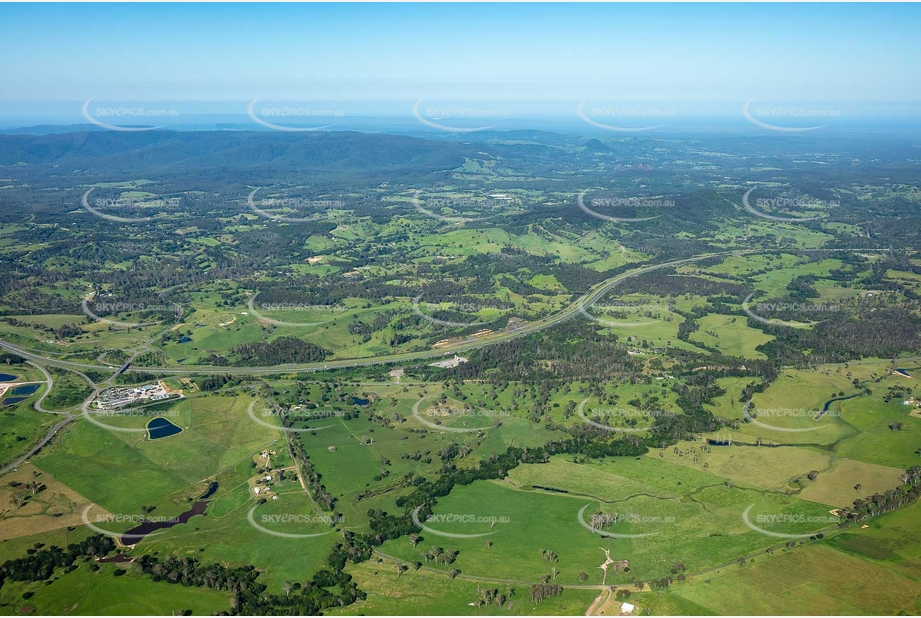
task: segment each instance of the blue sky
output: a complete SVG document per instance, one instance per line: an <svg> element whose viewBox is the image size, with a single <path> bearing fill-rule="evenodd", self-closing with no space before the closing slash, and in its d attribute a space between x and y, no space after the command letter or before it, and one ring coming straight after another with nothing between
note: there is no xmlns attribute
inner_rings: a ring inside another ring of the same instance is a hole
<svg viewBox="0 0 921 618"><path fill-rule="evenodd" d="M178 4L4 5L0 5L0 103L31 101L81 101L93 96L114 100L224 102L263 97L288 100L387 102L427 98L444 100L483 99L527 102L537 110L548 101L612 100L738 102L753 98L793 101L921 102L921 44L918 37L921 9L918 5L862 4L463 4Z"/></svg>

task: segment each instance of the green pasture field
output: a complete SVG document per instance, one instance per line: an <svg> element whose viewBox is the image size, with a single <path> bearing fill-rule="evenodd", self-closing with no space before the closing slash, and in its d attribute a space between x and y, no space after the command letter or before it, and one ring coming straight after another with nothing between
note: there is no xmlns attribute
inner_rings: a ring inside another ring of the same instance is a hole
<svg viewBox="0 0 921 618"><path fill-rule="evenodd" d="M416 549L405 539L384 543L380 551L408 561L420 559L419 550L435 545L460 551L454 566L471 577L493 577L535 581L555 567L559 570L558 583L577 584L580 570L589 574L588 583L601 584L597 565L605 560L599 546L612 549L612 559L629 559L631 574L609 575L608 583L623 583L668 575L674 561L684 561L690 570L709 567L773 544L774 539L746 527L741 515L750 504L758 514L807 513L811 517L829 517L825 507L760 490L726 486L721 483L687 485L681 497L670 497L679 486L673 478L655 479L672 487L669 493L643 493L606 501L554 492L520 490L507 481L481 482L454 489L450 495L439 499L434 515L455 518L427 522L432 531L420 531L423 540ZM651 535L631 538L607 539L592 533L578 522L579 511L586 506L585 519L597 509L631 518L617 523L609 531L619 534ZM812 533L817 525L813 524L786 524L783 529L793 534ZM541 548L558 553L560 562L550 564L541 557ZM442 537L435 533L489 535L470 538ZM654 469L652 458L640 458L641 465ZM624 474L637 473L641 468L635 466ZM617 471L620 459L609 464Z"/></svg>
<svg viewBox="0 0 921 618"><path fill-rule="evenodd" d="M50 393L43 403L43 407L50 410L61 411L77 407L84 402L86 398L93 393L93 389L85 379L71 371L49 367L48 371L54 380L54 385ZM45 387L39 390L44 391Z"/></svg>
<svg viewBox="0 0 921 618"><path fill-rule="evenodd" d="M333 544L342 540L340 534L327 524L315 510L292 472L287 474L293 480L274 485L280 498L258 505L246 481L237 482L253 471L244 462L226 474L216 477L221 486L209 505L206 516L194 517L186 524L174 527L161 535L144 540L141 549L196 557L204 563L258 564L261 572L259 581L268 586L270 593L282 594L285 581L302 582L325 565ZM248 513L254 506L253 519L258 525L271 531L297 535L328 533L321 536L292 538L270 534L253 526L248 519Z"/></svg>
<svg viewBox="0 0 921 618"><path fill-rule="evenodd" d="M867 398L862 396L849 400L831 403L828 412L818 420L814 420L817 413L823 410L826 401L840 397L841 392L848 396L861 393L863 386L854 387L853 380L871 387L874 392L883 391L893 378L885 378L887 362L870 359L864 361L838 365L831 365L805 370L786 368L765 391L754 395L749 412L758 423L745 423L741 402L732 402L736 414L731 417L742 421L738 431L728 429L721 432L725 436L732 436L734 440L751 443L760 437L766 444L798 444L831 445L858 432L842 412L860 407ZM725 395L718 400L725 401ZM881 378L881 382L873 383Z"/></svg>
<svg viewBox="0 0 921 618"><path fill-rule="evenodd" d="M31 407L35 397L40 395L46 387L42 386L37 393L25 401L15 405L0 407L0 466L4 465L29 450L39 439L58 419L54 416L38 412Z"/></svg>
<svg viewBox="0 0 921 618"><path fill-rule="evenodd" d="M715 314L709 314L697 320L700 328L690 335L690 339L701 343L707 346L717 348L721 353L731 356L738 356L747 358L762 359L767 357L761 352L757 351L757 347L771 341L774 337L766 334L759 330L748 326L746 317Z"/></svg>
<svg viewBox="0 0 921 618"><path fill-rule="evenodd" d="M102 564L96 573L89 570L90 563L80 563L78 568L68 573L58 569L50 585L40 582L33 583L7 581L0 591L0 614L33 613L47 615L129 615L137 614L170 615L178 611L191 611L191 615L209 615L231 609L231 592L171 584L166 582L155 582L139 573L139 568L131 565ZM128 571L122 576L113 575L117 567ZM27 591L35 595L26 600L21 597Z"/></svg>
<svg viewBox="0 0 921 618"><path fill-rule="evenodd" d="M673 585L668 593L639 594L637 602L648 607L653 615L676 615L690 608L700 608L703 614L726 615L876 615L917 614L921 608L921 583L895 569L837 551L825 544L817 544L781 551L778 556L757 558L755 563L741 567L736 564L729 565L717 572L693 578L689 583Z"/></svg>
<svg viewBox="0 0 921 618"><path fill-rule="evenodd" d="M738 482L776 492L794 494L803 499L836 507L849 506L856 499L895 488L901 484L899 478L904 469L889 467L843 458L830 452L811 447L715 446L708 451L701 443L683 442L677 445L680 455L674 453L674 448L654 449L647 455L697 470L704 470ZM808 480L807 475L812 471L818 471L816 481ZM696 450L691 454L684 454L689 449Z"/></svg>
<svg viewBox="0 0 921 618"><path fill-rule="evenodd" d="M718 378L716 381L719 386L726 391L726 394L716 397L713 404L705 404L705 408L711 412L714 416L732 420L741 420L744 418L743 407L741 400L742 394L745 387L750 384L758 381L754 378L748 378L728 377L726 378Z"/></svg>
<svg viewBox="0 0 921 618"><path fill-rule="evenodd" d="M912 407L904 405L901 400L894 400L886 404L874 392L874 396L863 397L843 402L842 409L842 419L860 432L843 440L837 446L837 452L842 456L861 461L897 468L906 469L919 463L919 458L916 452L919 447L918 436L921 432L921 418L909 416ZM902 430L889 429L892 423L903 423Z"/></svg>
<svg viewBox="0 0 921 618"><path fill-rule="evenodd" d="M917 581L921 573L921 532L917 527L917 519L921 514L921 504L915 503L904 508L866 521L864 526L850 528L846 531L829 539L829 544L836 549L851 556L874 562L882 567L893 569Z"/></svg>
<svg viewBox="0 0 921 618"><path fill-rule="evenodd" d="M185 492L200 487L204 480L251 458L264 447L281 439L278 432L255 423L247 414L250 397L212 396L188 398L170 405L159 414L184 429L180 434L149 441L145 431L124 432L102 428L84 419L60 436L58 445L44 453L35 462L40 469L45 470L92 501L113 513L137 513L142 505L154 504L165 510L180 512L186 508ZM101 417L97 414L94 418L113 427L137 430L145 428L150 416L108 415ZM112 469L119 469L119 481L113 484Z"/></svg>
<svg viewBox="0 0 921 618"><path fill-rule="evenodd" d="M386 560L379 562L373 558L370 562L347 566L346 571L354 577L360 588L368 594L367 599L345 608L334 608L328 611L329 615L567 615L582 615L598 594L599 590L567 589L561 595L536 604L529 599L528 585L482 582L466 579L462 575L452 581L443 573L425 568L416 571L411 567L401 575L396 571L396 563ZM473 605L483 597L477 591L478 586L482 590L497 588L502 595L511 590L510 602L500 608L496 605Z"/></svg>
<svg viewBox="0 0 921 618"><path fill-rule="evenodd" d="M160 325L138 328L123 328L100 322L93 321L84 314L80 313L75 315L43 315L11 316L22 322L32 324L36 327L14 326L0 321L0 338L20 345L56 355L72 355L102 347L114 350L122 350L133 347L157 333L168 325ZM51 333L45 331L44 327L59 328L66 324L75 324L87 332L77 337L61 340ZM110 319L114 321L132 321L132 316L125 314ZM136 321L147 321L145 316ZM79 299L74 303L79 307ZM91 360L95 361L95 354Z"/></svg>

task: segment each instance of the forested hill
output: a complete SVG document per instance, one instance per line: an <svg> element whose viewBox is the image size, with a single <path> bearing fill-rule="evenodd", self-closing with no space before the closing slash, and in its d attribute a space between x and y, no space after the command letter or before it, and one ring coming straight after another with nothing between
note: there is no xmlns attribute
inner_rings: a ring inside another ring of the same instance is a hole
<svg viewBox="0 0 921 618"><path fill-rule="evenodd" d="M463 164L465 155L474 154L474 148L468 145L393 135L382 135L347 132L292 133L203 131L199 132L146 131L138 132L92 131L88 132L38 136L18 135L0 135L0 166L54 166L68 170L87 169L117 172L180 167L187 172L199 169L250 169L268 167L280 171L309 169L333 172L357 170L387 170L391 172L421 173L454 168Z"/></svg>

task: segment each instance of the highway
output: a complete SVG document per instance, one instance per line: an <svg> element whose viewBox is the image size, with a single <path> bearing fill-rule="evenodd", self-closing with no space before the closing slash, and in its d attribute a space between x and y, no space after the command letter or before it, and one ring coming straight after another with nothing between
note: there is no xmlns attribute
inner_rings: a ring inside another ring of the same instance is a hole
<svg viewBox="0 0 921 618"><path fill-rule="evenodd" d="M96 396L123 371L146 372L174 375L228 374L233 375L261 375L281 373L304 373L343 368L391 364L439 357L493 345L537 332L561 323L584 311L623 281L657 270L671 268L715 257L725 257L768 252L762 249L754 249L702 254L691 257L638 268L598 283L568 307L556 313L516 329L500 331L476 340L469 339L440 349L381 356L364 359L345 359L315 363L279 365L256 367L231 367L191 366L176 368L130 367L132 361L143 351L150 350L149 345L158 335L153 336L141 344L121 367L77 362L50 358L34 351L0 340L0 348L23 357L44 374L48 388L34 405L38 411L65 415L64 419L52 427L41 441L28 452L0 470L0 476L26 461L51 441L61 428L89 413L89 406ZM93 391L79 407L83 412L74 415L71 411L57 412L44 409L41 405L53 386L53 377L39 364L73 371L83 378L93 387ZM81 371L88 370L111 373L110 377L99 386ZM820 249L799 251L838 251L835 249Z"/></svg>
<svg viewBox="0 0 921 618"><path fill-rule="evenodd" d="M624 281L653 271L675 267L715 257L724 257L767 252L762 249L755 249L703 254L687 258L641 267L598 283L568 307L556 313L513 330L503 330L474 340L470 339L435 350L427 350L366 358L330 360L312 363L248 367L187 366L183 367L127 367L128 372L153 372L166 375L262 375L280 373L307 373L325 370L390 364L438 358L448 355L486 347L538 332L561 323L575 316L595 303L616 286ZM35 351L0 340L0 348L37 363L72 370L91 370L103 372L120 371L118 367L49 358Z"/></svg>

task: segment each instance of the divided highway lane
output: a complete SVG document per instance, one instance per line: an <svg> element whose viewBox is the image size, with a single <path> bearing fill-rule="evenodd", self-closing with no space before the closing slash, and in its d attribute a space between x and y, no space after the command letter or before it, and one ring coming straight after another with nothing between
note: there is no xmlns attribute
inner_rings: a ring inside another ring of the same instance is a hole
<svg viewBox="0 0 921 618"><path fill-rule="evenodd" d="M714 257L724 257L766 252L760 249L702 254L686 258L638 268L599 283L568 307L555 314L527 324L518 329L496 333L474 341L470 340L440 349L381 356L362 359L344 359L312 363L249 367L229 367L195 366L160 368L127 368L129 372L141 371L145 372L156 371L163 374L176 375L262 375L266 374L312 372L333 369L380 365L436 358L451 354L485 347L537 332L566 321L595 303L614 287L625 280L657 270L679 266ZM0 340L0 348L32 361L67 369L90 370L110 372L118 368L111 366L60 360L43 356L34 351Z"/></svg>
<svg viewBox="0 0 921 618"><path fill-rule="evenodd" d="M506 331L475 341L465 341L453 346L433 351L424 351L376 357L368 359L348 359L318 363L261 367L221 367L197 366L159 369L161 373L175 375L208 374L257 375L263 374L322 371L326 369L378 365L440 357L447 354L477 349L543 330L569 319L588 308L621 282L656 270L674 267L714 257L724 257L762 253L767 251L757 249L703 254L678 260L638 268L599 283L568 307L555 314L511 331ZM67 411L63 420L51 428L43 439L28 452L0 470L1 475L21 464L50 442L60 429L88 413L88 405L103 389L79 370L92 370L104 372L114 372L107 382L111 381L121 370L115 366L65 361L46 357L24 348L0 340L0 348L18 355L30 361L71 370L80 375L94 387L93 392L83 403L80 415ZM38 402L37 409L41 409L41 404L53 386L53 378L42 367L38 367L45 375L48 388ZM129 369L127 371L150 371L151 368ZM802 251L837 251L834 249L799 250Z"/></svg>

